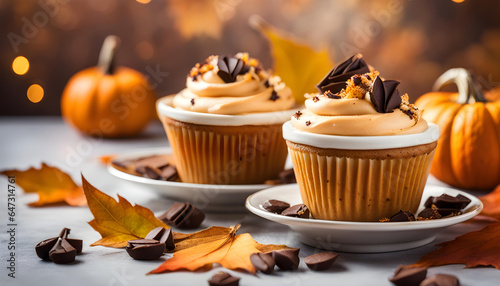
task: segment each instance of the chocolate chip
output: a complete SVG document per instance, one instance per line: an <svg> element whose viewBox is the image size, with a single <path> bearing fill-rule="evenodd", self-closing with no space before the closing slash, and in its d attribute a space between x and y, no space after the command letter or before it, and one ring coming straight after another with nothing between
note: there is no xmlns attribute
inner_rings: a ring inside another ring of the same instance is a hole
<svg viewBox="0 0 500 286"><path fill-rule="evenodd" d="M55 263L60 264L64 264L69 263L74 261L76 256L77 251L76 250L66 239L58 239L58 240L54 246L49 252L49 258Z"/></svg>
<svg viewBox="0 0 500 286"><path fill-rule="evenodd" d="M311 120L310 122L309 120L305 122L305 125L308 126L311 124Z"/></svg>
<svg viewBox="0 0 500 286"><path fill-rule="evenodd" d="M42 259L47 260L49 260L49 251L54 247L57 242L59 238L58 237L54 237L54 238L47 239L37 244L35 248L37 256Z"/></svg>
<svg viewBox="0 0 500 286"><path fill-rule="evenodd" d="M300 260L298 256L300 250L299 248L296 248L292 249L286 249L273 251L272 254L273 257L276 265L282 270L293 270L297 269L299 264Z"/></svg>
<svg viewBox="0 0 500 286"><path fill-rule="evenodd" d="M162 227L157 227L149 232L145 238L146 239L151 239L159 241L160 243L164 243L166 247L166 250L174 250L175 248L172 231L170 228L166 229Z"/></svg>
<svg viewBox="0 0 500 286"><path fill-rule="evenodd" d="M332 91L333 93L337 93L346 87L346 81L354 75L357 74L363 74L369 72L368 64L362 59L360 55L353 55L348 59L333 68L315 87L322 93L328 90Z"/></svg>
<svg viewBox="0 0 500 286"><path fill-rule="evenodd" d="M273 272L275 266L275 262L272 253L255 253L250 256L250 260L252 264L257 270L262 272L266 274L269 274Z"/></svg>
<svg viewBox="0 0 500 286"><path fill-rule="evenodd" d="M400 106L401 102L402 102L400 94L397 87L400 83L399 81L390 80L386 80L382 81L378 75L374 81L372 91L370 94L370 99L376 111L380 113L391 113L395 108Z"/></svg>
<svg viewBox="0 0 500 286"><path fill-rule="evenodd" d="M317 271L321 271L326 270L331 267L331 266L335 261L338 257L340 255L334 252L322 252L320 253L314 254L305 258L304 261L309 269Z"/></svg>
<svg viewBox="0 0 500 286"><path fill-rule="evenodd" d="M302 112L301 111L297 111L293 116L295 118L298 120L299 120L301 115L302 115Z"/></svg>
<svg viewBox="0 0 500 286"><path fill-rule="evenodd" d="M191 105L195 105L195 100L193 97L190 101Z"/></svg>
<svg viewBox="0 0 500 286"><path fill-rule="evenodd" d="M79 239L69 239L68 236L71 230L67 228L63 228L58 237L47 239L37 244L35 248L36 253L39 258L46 260L51 260L56 263L60 264L74 262L76 254L81 253L83 246L83 241Z"/></svg>
<svg viewBox="0 0 500 286"><path fill-rule="evenodd" d="M205 218L205 214L191 204L189 203L175 203L173 206L158 218L163 221L167 224L177 227L181 229L191 229L199 227Z"/></svg>
<svg viewBox="0 0 500 286"><path fill-rule="evenodd" d="M297 204L286 209L280 214L282 215L292 217L305 218L309 218L310 211L309 210L307 206L303 204Z"/></svg>
<svg viewBox="0 0 500 286"><path fill-rule="evenodd" d="M437 219L441 218L441 216L436 207L434 206L435 207L426 208L419 213L418 216L419 219Z"/></svg>
<svg viewBox="0 0 500 286"><path fill-rule="evenodd" d="M402 265L400 265L396 270L393 277L389 281L398 286L414 286L412 285L418 286L425 278L427 274L427 268L417 267L413 268Z"/></svg>
<svg viewBox="0 0 500 286"><path fill-rule="evenodd" d="M286 209L290 207L291 206L287 203L279 200L269 200L265 202L264 203L262 206L265 210L274 213L280 213L280 214Z"/></svg>
<svg viewBox="0 0 500 286"><path fill-rule="evenodd" d="M273 90L271 95L270 100L275 101L280 98L277 93L277 92Z"/></svg>
<svg viewBox="0 0 500 286"><path fill-rule="evenodd" d="M400 210L400 211L391 217L390 217L389 221L392 222L400 222L411 221L415 221L415 217L413 213L410 211L404 211Z"/></svg>
<svg viewBox="0 0 500 286"><path fill-rule="evenodd" d="M134 259L139 260L153 260L157 259L164 253L165 249L165 243L161 243L157 240L153 239L140 239L136 240L130 240L126 248L127 253Z"/></svg>
<svg viewBox="0 0 500 286"><path fill-rule="evenodd" d="M361 84L362 81L360 75L356 75L352 77L352 80L353 84L357 86Z"/></svg>
<svg viewBox="0 0 500 286"><path fill-rule="evenodd" d="M328 91L323 94L329 98L334 99L341 99L341 96L336 95L329 91Z"/></svg>
<svg viewBox="0 0 500 286"><path fill-rule="evenodd" d="M280 180L285 184L290 184L298 182L296 180L295 174L293 169L287 169L280 172L279 175Z"/></svg>
<svg viewBox="0 0 500 286"><path fill-rule="evenodd" d="M211 277L209 281L208 281L210 286L238 286L240 278L238 277L231 276L229 273L220 271L222 272L218 272Z"/></svg>
<svg viewBox="0 0 500 286"><path fill-rule="evenodd" d="M428 198L425 204L426 207L431 207L429 206L434 205L438 208L443 208L456 209L460 210L465 208L471 201L471 200L464 196L460 194L455 197L445 194L443 194L438 197L434 197L432 196Z"/></svg>
<svg viewBox="0 0 500 286"><path fill-rule="evenodd" d="M437 274L426 279L421 282L420 286L459 286L460 284L458 279L456 276L444 274Z"/></svg>

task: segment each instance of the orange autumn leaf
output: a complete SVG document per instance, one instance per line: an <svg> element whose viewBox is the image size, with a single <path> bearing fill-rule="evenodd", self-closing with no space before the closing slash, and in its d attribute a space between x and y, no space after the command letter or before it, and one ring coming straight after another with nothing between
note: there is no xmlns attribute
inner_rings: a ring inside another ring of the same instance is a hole
<svg viewBox="0 0 500 286"><path fill-rule="evenodd" d="M258 243L247 233L236 235L236 231L239 229L240 225L228 228L215 226L192 234L174 234L175 242L175 252L172 258L167 260L157 268L148 274L153 274L183 270L194 271L211 267L213 263L217 263L228 269L235 270L244 270L255 274L256 271L250 260L250 255L259 252L267 252L290 248L285 245L266 245Z"/></svg>
<svg viewBox="0 0 500 286"><path fill-rule="evenodd" d="M452 264L465 264L467 268L482 266L492 266L500 270L500 222L490 224L484 228L478 231L473 231L457 237L452 241L445 242L437 245L440 249L431 252L424 256L416 263L411 266L417 267L431 267Z"/></svg>
<svg viewBox="0 0 500 286"><path fill-rule="evenodd" d="M483 215L495 218L500 220L500 185L496 187L494 191L484 196L480 197L480 199L482 202L484 207L481 213L481 215Z"/></svg>
<svg viewBox="0 0 500 286"><path fill-rule="evenodd" d="M152 229L160 226L166 228L170 228L157 218L156 218L152 211L139 205L132 206L126 199L118 195L118 202L113 198L100 191L90 184L82 175L83 188L88 204L90 210L94 216L94 219L88 223L101 234L102 238L90 245L92 246L121 247L125 247L129 240L144 238Z"/></svg>
<svg viewBox="0 0 500 286"><path fill-rule="evenodd" d="M273 69L276 75L280 76L284 83L291 88L293 96L298 103L303 103L305 100L304 94L316 92L315 85L320 82L333 66L333 63L330 58L326 49L324 48L317 52L307 44L302 43L298 40L286 35L282 32L273 27L259 16L253 16L250 20L250 24L267 38L271 44L271 50L274 61L274 65Z"/></svg>
<svg viewBox="0 0 500 286"><path fill-rule="evenodd" d="M39 200L28 205L38 207L59 203L66 203L72 206L81 206L87 204L81 187L75 184L75 183L69 175L55 167L42 163L40 169L34 168L33 167L25 171L13 170L5 170L0 173L6 176L14 176L16 179L16 184L20 186L26 193L37 193L39 196Z"/></svg>

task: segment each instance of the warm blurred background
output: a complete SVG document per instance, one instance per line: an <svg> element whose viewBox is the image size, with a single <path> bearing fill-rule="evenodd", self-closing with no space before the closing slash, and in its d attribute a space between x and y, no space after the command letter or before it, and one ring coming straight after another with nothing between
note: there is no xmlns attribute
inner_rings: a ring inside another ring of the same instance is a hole
<svg viewBox="0 0 500 286"><path fill-rule="evenodd" d="M156 89L159 96L176 92L185 85L185 77L192 65L212 54L232 54L239 51L246 51L263 62L265 67L272 67L272 60L267 40L248 25L248 17L257 14L276 27L316 47L326 46L336 63L356 52L362 52L369 63L379 69L386 78L402 80L401 90L409 93L413 100L430 90L435 79L450 67L464 67L473 70L486 87L500 85L500 1L494 0L424 0L420 1L400 0L357 1L285 0L97 0L1 0L0 5L0 17L3 39L0 43L1 58L0 81L1 94L0 115L60 115L60 97L65 84L75 72L96 64L100 47L106 35L115 34L123 40L117 62L147 74L153 69L169 75L158 80Z"/></svg>

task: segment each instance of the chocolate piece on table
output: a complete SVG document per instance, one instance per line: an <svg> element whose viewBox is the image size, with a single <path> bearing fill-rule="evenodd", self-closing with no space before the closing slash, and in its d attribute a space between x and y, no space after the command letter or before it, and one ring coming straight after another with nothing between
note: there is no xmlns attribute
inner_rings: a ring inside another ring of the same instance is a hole
<svg viewBox="0 0 500 286"><path fill-rule="evenodd" d="M172 229L170 228L166 229L162 227L157 227L149 232L146 236L145 239L153 239L165 244L166 248L166 250L174 250L175 246L173 238Z"/></svg>
<svg viewBox="0 0 500 286"><path fill-rule="evenodd" d="M444 274L437 274L427 278L421 282L420 286L459 286L460 284L458 279L456 276Z"/></svg>
<svg viewBox="0 0 500 286"><path fill-rule="evenodd" d="M297 204L286 209L280 214L282 215L292 217L305 218L309 218L310 211L309 210L307 206L303 204Z"/></svg>
<svg viewBox="0 0 500 286"><path fill-rule="evenodd" d="M161 169L169 165L169 157L166 155L154 155L152 156L144 157L136 160L132 162L135 167L135 171L141 175L145 175L145 170L146 166L150 167L151 168Z"/></svg>
<svg viewBox="0 0 500 286"><path fill-rule="evenodd" d="M299 264L300 260L298 255L300 250L299 248L295 248L291 249L286 249L273 251L272 253L275 263L280 269L285 270L293 270L297 269Z"/></svg>
<svg viewBox="0 0 500 286"><path fill-rule="evenodd" d="M417 267L412 268L402 265L400 265L396 270L393 277L389 281L398 286L414 286L412 285L418 286L425 278L427 274L427 268Z"/></svg>
<svg viewBox="0 0 500 286"><path fill-rule="evenodd" d="M351 57L340 64L334 67L316 86L320 93L325 93L326 91L330 91L333 93L337 93L347 86L346 81L354 75L357 74L362 74L366 73L370 71L367 64L366 64L361 55L357 54Z"/></svg>
<svg viewBox="0 0 500 286"><path fill-rule="evenodd" d="M143 171L144 172L143 175L148 178L156 180L162 179L161 172L159 169L148 166L144 166Z"/></svg>
<svg viewBox="0 0 500 286"><path fill-rule="evenodd" d="M322 252L320 253L314 254L305 258L304 261L309 269L317 271L321 271L329 269L338 257L340 255L334 252Z"/></svg>
<svg viewBox="0 0 500 286"><path fill-rule="evenodd" d="M266 274L269 274L273 272L275 266L275 262L272 253L255 253L250 256L250 260L253 266L258 270Z"/></svg>
<svg viewBox="0 0 500 286"><path fill-rule="evenodd" d="M66 239L62 238L61 237L50 251L49 254L50 259L55 263L60 264L64 264L69 263L74 261L76 256L77 251L76 250Z"/></svg>
<svg viewBox="0 0 500 286"><path fill-rule="evenodd" d="M47 239L41 242L36 245L35 249L37 256L45 260L51 260L56 263L68 263L74 261L76 254L82 252L83 245L83 241L79 239L71 239L67 238L71 230L67 228L63 228L58 237Z"/></svg>
<svg viewBox="0 0 500 286"><path fill-rule="evenodd" d="M191 204L189 203L174 203L171 208L164 213L159 218L167 224L175 226L181 229L191 229L199 227L205 218L205 214Z"/></svg>
<svg viewBox="0 0 500 286"><path fill-rule="evenodd" d="M49 260L49 251L54 247L57 242L59 238L60 237L55 237L53 238L47 239L37 244L35 248L37 256L42 259L47 260Z"/></svg>
<svg viewBox="0 0 500 286"><path fill-rule="evenodd" d="M165 247L165 243L161 243L157 240L153 239L139 239L135 240L130 240L126 248L127 253L133 258L139 260L153 260L157 259L164 253Z"/></svg>
<svg viewBox="0 0 500 286"><path fill-rule="evenodd" d="M440 213L439 213L437 208L434 206L430 208L426 208L419 213L418 215L418 219L440 219L441 217Z"/></svg>
<svg viewBox="0 0 500 286"><path fill-rule="evenodd" d="M286 209L290 207L290 204L287 203L279 200L269 200L265 202L264 203L262 206L266 211L274 213L281 213Z"/></svg>
<svg viewBox="0 0 500 286"><path fill-rule="evenodd" d="M288 169L280 172L279 175L280 180L285 184L290 184L298 182L296 180L295 174L293 169Z"/></svg>
<svg viewBox="0 0 500 286"><path fill-rule="evenodd" d="M238 286L240 278L238 277L231 276L229 273L220 271L214 274L208 281L210 286Z"/></svg>
<svg viewBox="0 0 500 286"><path fill-rule="evenodd" d="M410 221L414 221L416 220L414 214L410 211L404 211L400 210L399 212L394 215L390 217L389 221L392 222L401 222Z"/></svg>

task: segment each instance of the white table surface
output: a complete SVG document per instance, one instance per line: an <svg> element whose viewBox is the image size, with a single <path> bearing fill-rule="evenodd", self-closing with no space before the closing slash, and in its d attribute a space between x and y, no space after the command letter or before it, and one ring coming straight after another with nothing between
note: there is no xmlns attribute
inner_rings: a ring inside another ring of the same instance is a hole
<svg viewBox="0 0 500 286"><path fill-rule="evenodd" d="M207 272L182 272L145 276L147 272L157 267L162 261L134 261L124 250L89 246L101 236L86 223L93 218L87 207L69 207L65 206L38 208L27 207L27 203L37 199L35 194L24 194L18 186L17 195L16 274L14 279L7 276L8 241L7 226L7 178L0 177L0 254L0 285L208 285L207 281L215 272L226 269L216 267ZM39 166L42 161L57 166L70 173L76 181L80 184L80 170L88 161L105 154L125 152L141 148L159 147L168 145L163 129L158 122L152 124L140 138L120 140L103 140L85 137L68 126L59 117L0 117L0 170L15 168L25 169L31 166ZM271 275L254 275L231 271L233 275L241 277L239 285L392 285L388 280L399 264L412 264L425 254L435 249L434 245L470 231L481 229L485 224L463 223L450 227L440 234L433 243L411 250L378 254L358 254L342 253L331 270L323 272L311 272L301 260L299 270L291 272L277 271ZM311 247L301 244L285 226L265 220L247 212L236 214L220 214L208 213L202 227L208 227L214 225L229 226L241 223L240 233L248 232L260 243L284 244L301 248L300 255L301 259L317 251ZM34 247L39 241L57 235L63 227L71 228L71 237L84 239L84 253L77 257L77 262L70 265L59 265L41 260L35 255ZM102 178L91 178L96 187L113 196L118 193L133 203L141 204L156 212L166 210L173 202L141 190L107 174L102 174ZM462 265L449 265L429 269L429 275L436 273L446 273L458 276L462 285L500 285L500 271L490 267L464 269ZM430 178L428 184L441 184L434 179Z"/></svg>

